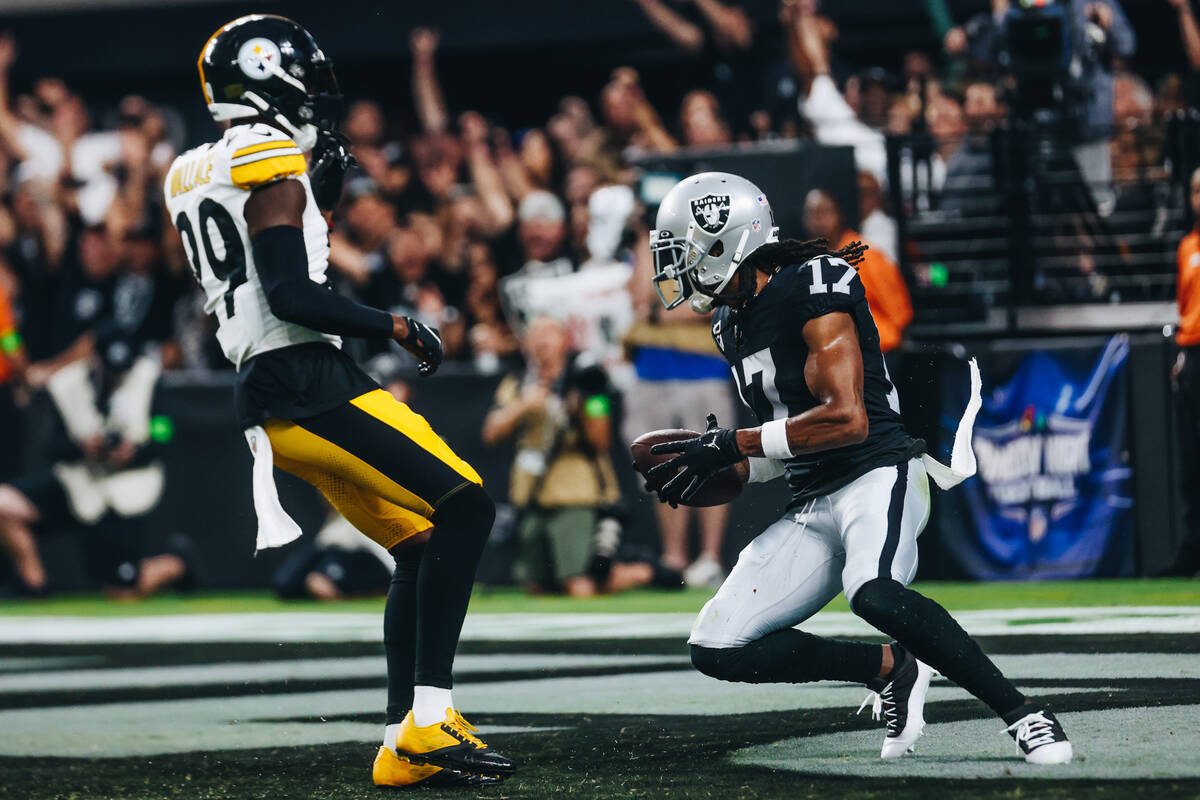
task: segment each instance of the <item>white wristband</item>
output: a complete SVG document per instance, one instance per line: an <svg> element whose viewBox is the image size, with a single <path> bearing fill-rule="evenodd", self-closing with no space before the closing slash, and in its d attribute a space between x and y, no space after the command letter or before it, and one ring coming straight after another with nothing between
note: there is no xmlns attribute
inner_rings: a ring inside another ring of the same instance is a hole
<svg viewBox="0 0 1200 800"><path fill-rule="evenodd" d="M786 460L793 457L788 441L786 429L787 418L764 423L761 427L761 444L764 456L771 459Z"/></svg>

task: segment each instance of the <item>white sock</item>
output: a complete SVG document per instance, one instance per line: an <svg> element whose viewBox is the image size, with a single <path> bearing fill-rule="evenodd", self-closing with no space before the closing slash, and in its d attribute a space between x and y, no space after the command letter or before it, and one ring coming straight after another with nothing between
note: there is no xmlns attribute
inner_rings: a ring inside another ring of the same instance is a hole
<svg viewBox="0 0 1200 800"><path fill-rule="evenodd" d="M416 685L414 689L414 699L412 711L415 725L419 727L425 727L442 722L446 716L446 710L453 707L453 703L451 690L435 687Z"/></svg>
<svg viewBox="0 0 1200 800"><path fill-rule="evenodd" d="M394 752L395 752L398 735L401 724L399 723L386 725L384 735L383 746Z"/></svg>

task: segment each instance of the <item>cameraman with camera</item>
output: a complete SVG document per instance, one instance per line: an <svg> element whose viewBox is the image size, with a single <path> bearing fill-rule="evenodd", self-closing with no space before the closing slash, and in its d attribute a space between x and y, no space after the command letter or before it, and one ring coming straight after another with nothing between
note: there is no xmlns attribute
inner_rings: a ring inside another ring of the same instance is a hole
<svg viewBox="0 0 1200 800"><path fill-rule="evenodd" d="M527 365L526 373L508 375L498 387L493 408L484 420L482 440L490 446L515 437L516 454L510 477L510 501L519 511L516 577L528 593L561 592L578 598L648 583L655 577L655 568L647 563L612 563L619 543L619 524L612 508L622 499L610 454L614 425L614 391L604 370L586 357L571 352L568 331L561 321L548 316L536 316L528 322L523 336Z"/></svg>
<svg viewBox="0 0 1200 800"><path fill-rule="evenodd" d="M1135 52L1136 36L1118 0L992 0L992 14L982 14L946 34L945 43L948 54L965 56L985 67L1010 75L1014 85L1010 104L1017 118L1056 128L1073 146L1073 154L1089 186L1110 184L1112 177L1109 149L1113 128L1114 67L1118 58L1127 58Z"/></svg>

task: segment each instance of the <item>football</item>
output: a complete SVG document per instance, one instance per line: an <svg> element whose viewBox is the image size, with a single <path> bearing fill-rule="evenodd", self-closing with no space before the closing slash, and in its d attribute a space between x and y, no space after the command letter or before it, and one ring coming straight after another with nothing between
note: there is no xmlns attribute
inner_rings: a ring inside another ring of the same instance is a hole
<svg viewBox="0 0 1200 800"><path fill-rule="evenodd" d="M646 475L652 467L675 458L676 454L651 454L651 448L656 444L678 441L698 437L698 432L682 429L667 429L644 433L631 443L631 452L634 466L646 481L651 491L657 491L674 475L652 479ZM706 482L686 505L697 507L717 506L730 502L742 492L744 486L732 467L715 475Z"/></svg>

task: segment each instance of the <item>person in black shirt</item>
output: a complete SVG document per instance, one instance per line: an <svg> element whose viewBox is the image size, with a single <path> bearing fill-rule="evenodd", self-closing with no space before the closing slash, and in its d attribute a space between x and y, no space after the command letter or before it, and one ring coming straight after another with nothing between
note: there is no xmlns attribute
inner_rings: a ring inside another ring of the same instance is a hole
<svg viewBox="0 0 1200 800"><path fill-rule="evenodd" d="M650 239L655 265L655 287L668 310L688 301L695 312L712 311L712 335L731 366L740 395L762 425L742 430L724 429L710 413L706 432L694 438L655 445L652 454L679 454L647 472L664 502L687 503L717 472L733 468L749 483L786 475L793 497L784 516L746 546L729 577L701 612L690 637L693 664L704 673L723 680L749 682L855 681L868 685L888 725L881 757L901 757L923 732L923 703L934 668L991 706L1005 721L1029 763L1069 762L1072 748L1054 715L1035 706L1002 675L975 642L941 606L906 587L917 572L917 539L931 511L926 469L946 489L975 472L969 445L973 411L963 419L951 468L924 455L924 443L907 435L899 416L899 398L887 372L861 280L854 266L867 248L856 242L832 253L824 242L779 241L769 203L759 188L739 176L713 172L685 178L663 198ZM842 591L856 614L898 641L884 646L826 639L794 629Z"/></svg>

